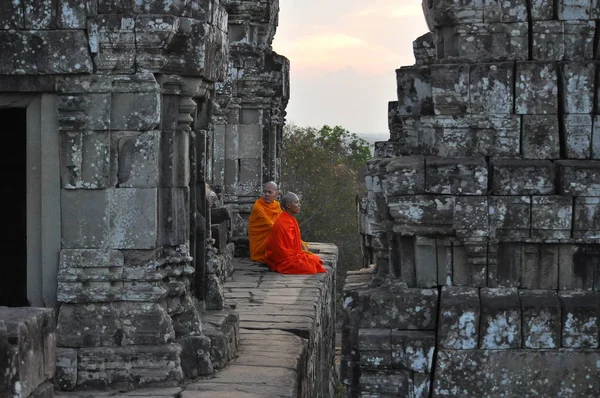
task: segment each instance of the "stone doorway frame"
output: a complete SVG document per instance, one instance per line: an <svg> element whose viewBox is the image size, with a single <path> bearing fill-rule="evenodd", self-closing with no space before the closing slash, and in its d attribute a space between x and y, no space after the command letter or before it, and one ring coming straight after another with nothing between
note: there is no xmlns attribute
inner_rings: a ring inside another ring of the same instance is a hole
<svg viewBox="0 0 600 398"><path fill-rule="evenodd" d="M57 284L59 257L61 246L61 216L60 195L61 191L60 172L60 140L56 94L40 93L0 93L0 108L26 108L26 206L27 222L26 226L27 242L27 297L32 307L57 307Z"/></svg>

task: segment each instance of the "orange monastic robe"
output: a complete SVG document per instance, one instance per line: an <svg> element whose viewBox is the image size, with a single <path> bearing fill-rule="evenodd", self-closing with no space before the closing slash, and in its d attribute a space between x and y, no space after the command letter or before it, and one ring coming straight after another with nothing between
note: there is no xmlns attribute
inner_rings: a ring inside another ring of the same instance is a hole
<svg viewBox="0 0 600 398"><path fill-rule="evenodd" d="M265 202L261 197L260 199L256 200L249 217L248 227L248 231L250 250L250 254L251 260L264 263L265 261L265 249L267 239L275 221L280 215L282 212L279 201L275 200L269 204Z"/></svg>
<svg viewBox="0 0 600 398"><path fill-rule="evenodd" d="M297 221L294 217L284 211L274 224L266 244L265 258L270 270L284 274L309 274L322 273L326 272L319 257L312 253L303 251L299 226Z"/></svg>

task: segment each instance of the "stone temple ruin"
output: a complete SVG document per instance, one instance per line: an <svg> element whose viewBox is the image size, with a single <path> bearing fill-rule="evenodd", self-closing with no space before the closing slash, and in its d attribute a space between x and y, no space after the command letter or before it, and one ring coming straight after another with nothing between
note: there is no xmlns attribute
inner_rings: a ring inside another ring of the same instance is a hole
<svg viewBox="0 0 600 398"><path fill-rule="evenodd" d="M0 306L48 307L0 310L0 369L9 369L7 378L0 375L0 396L52 397L50 379L62 390L116 386L130 388L151 384L169 385L195 376L210 375L231 361L237 344L238 315L224 305L223 281L231 274L234 243L244 232L243 221L249 210L249 197L256 198L264 182L278 178L280 142L288 97L289 62L270 49L278 22L279 0L128 0L60 1L10 0L0 2L0 112L7 149L2 161L4 179L11 187L6 224L12 226L5 241L6 257L0 280ZM16 344L35 342L25 361L21 348L12 348ZM31 370L17 364L39 362Z"/></svg>
<svg viewBox="0 0 600 398"><path fill-rule="evenodd" d="M600 2L593 0L424 0L423 9L430 32L414 40L415 65L397 69L398 100L389 104L390 140L376 144L376 156L368 164L368 194L360 200L361 226L367 264L375 265L350 275L345 286L342 377L351 397L432 396L476 397L523 396L600 397L599 298L600 220L600 138L598 69L598 26Z"/></svg>

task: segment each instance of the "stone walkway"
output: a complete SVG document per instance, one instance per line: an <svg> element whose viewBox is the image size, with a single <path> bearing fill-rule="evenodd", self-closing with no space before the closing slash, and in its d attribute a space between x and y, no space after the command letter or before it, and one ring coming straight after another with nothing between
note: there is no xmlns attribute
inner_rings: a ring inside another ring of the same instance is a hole
<svg viewBox="0 0 600 398"><path fill-rule="evenodd" d="M225 284L226 303L238 312L240 318L239 341L237 356L223 369L215 373L214 377L196 381L184 387L152 388L123 392L116 391L59 393L56 397L98 398L102 397L125 398L139 397L158 398L258 398L275 397L296 398L303 378L302 372L307 362L307 343L314 332L324 301L334 287L329 274L309 275L283 275L269 272L265 266L253 262L246 258L235 258L235 270L231 280ZM337 260L336 248L330 245L311 243L311 249L315 249L323 259L329 273L334 272L331 266Z"/></svg>

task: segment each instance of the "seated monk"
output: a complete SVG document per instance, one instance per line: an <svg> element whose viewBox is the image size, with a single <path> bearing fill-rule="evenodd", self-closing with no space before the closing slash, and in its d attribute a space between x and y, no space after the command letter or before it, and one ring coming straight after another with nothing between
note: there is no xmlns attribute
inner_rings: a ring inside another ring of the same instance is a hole
<svg viewBox="0 0 600 398"><path fill-rule="evenodd" d="M265 249L268 236L275 221L282 212L279 201L275 199L278 194L278 187L276 183L272 181L264 184L261 197L255 202L249 217L248 226L248 232L250 251L250 256L251 260L263 263L265 262Z"/></svg>
<svg viewBox="0 0 600 398"><path fill-rule="evenodd" d="M283 212L275 222L267 241L265 255L267 264L270 270L284 274L308 274L323 273L327 271L323 266L320 258L314 254L303 250L303 244L298 223L294 216L300 212L300 202L298 196L291 192L284 194L281 201Z"/></svg>

